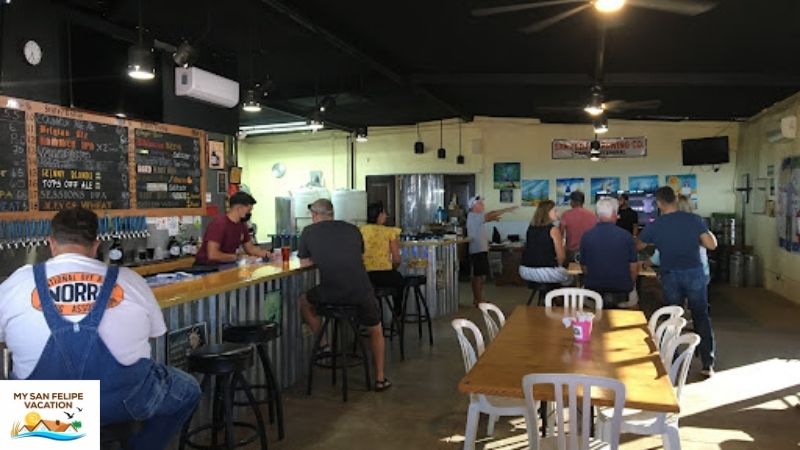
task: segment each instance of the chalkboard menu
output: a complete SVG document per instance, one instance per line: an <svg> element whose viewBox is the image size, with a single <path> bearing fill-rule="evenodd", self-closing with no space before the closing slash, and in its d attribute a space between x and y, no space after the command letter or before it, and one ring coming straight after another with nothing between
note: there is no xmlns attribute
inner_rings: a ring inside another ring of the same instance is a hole
<svg viewBox="0 0 800 450"><path fill-rule="evenodd" d="M201 159L200 138L141 129L136 129L134 133L135 139L135 155L137 179L136 194L137 208L143 209L152 208L201 208Z"/></svg>
<svg viewBox="0 0 800 450"><path fill-rule="evenodd" d="M0 108L0 212L8 212L25 211L29 210L28 201L28 173L26 141L27 137L26 133L25 112L14 109Z"/></svg>
<svg viewBox="0 0 800 450"><path fill-rule="evenodd" d="M110 209L126 209L130 207L128 160L129 140L127 127L36 113L35 117L36 137L36 154L38 178L38 210L43 211L54 211L76 206L97 210Z"/></svg>

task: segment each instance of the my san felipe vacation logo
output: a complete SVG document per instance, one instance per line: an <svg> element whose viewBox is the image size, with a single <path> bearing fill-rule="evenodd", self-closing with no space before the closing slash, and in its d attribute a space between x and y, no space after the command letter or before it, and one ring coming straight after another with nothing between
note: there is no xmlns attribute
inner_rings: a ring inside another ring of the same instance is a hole
<svg viewBox="0 0 800 450"><path fill-rule="evenodd" d="M12 439L27 438L41 438L59 441L70 441L82 438L87 434L79 432L83 426L80 417L83 410L76 402L83 400L83 393L58 393L33 392L29 393L14 393L14 400L22 400L29 411L21 422L17 421L12 425L11 434ZM40 410L48 410L45 418Z"/></svg>

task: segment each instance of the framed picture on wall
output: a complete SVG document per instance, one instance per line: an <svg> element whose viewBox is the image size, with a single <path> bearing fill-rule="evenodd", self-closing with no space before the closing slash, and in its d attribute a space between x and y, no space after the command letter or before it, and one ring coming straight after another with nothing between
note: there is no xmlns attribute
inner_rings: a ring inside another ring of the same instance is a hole
<svg viewBox="0 0 800 450"><path fill-rule="evenodd" d="M234 166L230 168L230 172L229 181L232 184L239 184L241 183L241 179L242 169L241 167Z"/></svg>
<svg viewBox="0 0 800 450"><path fill-rule="evenodd" d="M208 142L208 167L211 169L224 169L225 165L224 160L224 142L220 141L214 141L212 140Z"/></svg>
<svg viewBox="0 0 800 450"><path fill-rule="evenodd" d="M217 193L222 194L227 193L228 187L228 179L227 174L223 171L219 171L217 174Z"/></svg>
<svg viewBox="0 0 800 450"><path fill-rule="evenodd" d="M514 190L512 189L501 189L500 192L500 200L499 198L500 203L513 203L514 201Z"/></svg>

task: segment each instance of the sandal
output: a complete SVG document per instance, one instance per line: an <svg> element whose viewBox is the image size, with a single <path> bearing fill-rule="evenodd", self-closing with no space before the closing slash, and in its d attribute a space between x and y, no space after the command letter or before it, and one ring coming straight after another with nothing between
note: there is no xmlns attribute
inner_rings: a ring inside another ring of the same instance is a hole
<svg viewBox="0 0 800 450"><path fill-rule="evenodd" d="M332 353L332 349L329 345L325 344L327 345L322 346L317 349L316 355L317 357L321 357L330 356Z"/></svg>
<svg viewBox="0 0 800 450"><path fill-rule="evenodd" d="M389 380L385 376L383 380L379 380L375 382L375 391L377 392L381 392L386 390L392 386L392 384Z"/></svg>

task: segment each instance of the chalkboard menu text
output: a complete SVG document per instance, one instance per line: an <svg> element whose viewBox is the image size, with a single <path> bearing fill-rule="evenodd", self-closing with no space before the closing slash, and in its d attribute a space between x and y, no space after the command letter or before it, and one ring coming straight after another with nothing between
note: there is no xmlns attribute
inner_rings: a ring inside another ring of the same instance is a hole
<svg viewBox="0 0 800 450"><path fill-rule="evenodd" d="M159 131L140 129L135 129L136 193L137 208L143 209L152 208L201 208L201 159L200 138L167 133Z"/></svg>
<svg viewBox="0 0 800 450"><path fill-rule="evenodd" d="M77 206L95 210L114 209L128 209L130 205L128 170L128 127L44 114L36 114L36 155L38 179L38 210L43 211L54 211Z"/></svg>
<svg viewBox="0 0 800 450"><path fill-rule="evenodd" d="M0 108L0 212L10 212L25 211L29 210L28 201L28 174L25 112L20 110L5 108Z"/></svg>

